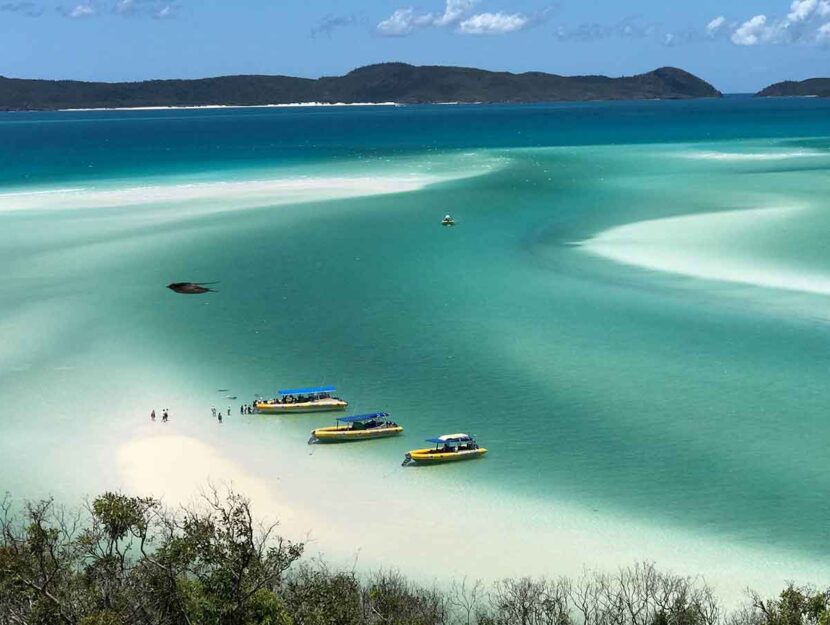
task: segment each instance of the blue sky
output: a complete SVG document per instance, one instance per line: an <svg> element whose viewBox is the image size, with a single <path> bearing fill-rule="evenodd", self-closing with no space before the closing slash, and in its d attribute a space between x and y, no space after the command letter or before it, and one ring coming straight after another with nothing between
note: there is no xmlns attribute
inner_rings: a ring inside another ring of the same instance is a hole
<svg viewBox="0 0 830 625"><path fill-rule="evenodd" d="M638 73L669 64L689 70L728 92L751 92L775 81L830 75L830 0L273 0L0 0L0 75L19 77L130 80L250 73L314 76L339 74L361 65L386 61L473 66L497 70L520 71L536 70L564 74L598 73L616 75Z"/></svg>

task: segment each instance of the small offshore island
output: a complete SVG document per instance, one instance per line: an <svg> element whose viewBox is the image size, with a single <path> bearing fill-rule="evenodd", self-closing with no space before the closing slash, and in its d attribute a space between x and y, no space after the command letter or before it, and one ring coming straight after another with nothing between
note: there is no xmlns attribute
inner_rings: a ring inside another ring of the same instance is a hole
<svg viewBox="0 0 830 625"><path fill-rule="evenodd" d="M800 81L785 81L773 84L765 88L756 94L759 97L830 97L830 78L812 78Z"/></svg>
<svg viewBox="0 0 830 625"><path fill-rule="evenodd" d="M540 72L512 73L460 67L438 66L416 66L403 63L384 63L358 68L342 76L313 79L285 76L241 75L188 80L156 80L122 83L86 82L66 80L32 80L0 77L0 111L37 110L223 106L260 106L301 103L342 104L394 103L405 104L451 103L526 103L564 101L715 98L723 95L709 83L681 69L664 67L639 75L615 78L603 76L562 76Z"/></svg>

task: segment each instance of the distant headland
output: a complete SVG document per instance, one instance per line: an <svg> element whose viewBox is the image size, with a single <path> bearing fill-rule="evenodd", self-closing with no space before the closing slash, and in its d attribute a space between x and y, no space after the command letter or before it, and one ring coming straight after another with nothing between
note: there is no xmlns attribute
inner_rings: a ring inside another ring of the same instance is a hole
<svg viewBox="0 0 830 625"><path fill-rule="evenodd" d="M36 80L0 77L0 111L118 108L225 106L259 106L304 103L336 104L373 103L423 104L434 103L527 103L561 101L713 98L723 95L709 83L683 70L666 66L644 74L614 78L603 76L565 76L536 72L518 74L448 66L417 66L401 63L384 63L358 68L342 76L313 79L283 76L245 75L183 80L152 80L140 82L109 83L62 80Z"/></svg>
<svg viewBox="0 0 830 625"><path fill-rule="evenodd" d="M807 80L797 81L785 81L773 84L765 88L756 94L759 97L805 97L809 96L824 97L830 97L830 78L812 78Z"/></svg>

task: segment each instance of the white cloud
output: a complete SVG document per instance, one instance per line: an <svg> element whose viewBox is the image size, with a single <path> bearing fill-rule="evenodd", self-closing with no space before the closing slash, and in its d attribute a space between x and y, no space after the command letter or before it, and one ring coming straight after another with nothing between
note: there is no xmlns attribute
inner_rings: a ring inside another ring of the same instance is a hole
<svg viewBox="0 0 830 625"><path fill-rule="evenodd" d="M92 16L96 14L96 9L92 4L88 3L85 3L77 5L66 13L67 16L71 18L79 18Z"/></svg>
<svg viewBox="0 0 830 625"><path fill-rule="evenodd" d="M435 26L446 26L455 24L462 19L471 13L478 0L447 0L444 14L433 21Z"/></svg>
<svg viewBox="0 0 830 625"><path fill-rule="evenodd" d="M732 35L731 40L737 45L751 46L760 43L769 37L769 28L767 25L767 17L764 15L756 15L739 26Z"/></svg>
<svg viewBox="0 0 830 625"><path fill-rule="evenodd" d="M471 16L460 23L458 27L458 31L465 34L501 34L518 31L527 27L530 23L530 18L519 13L511 14L500 13L483 13Z"/></svg>
<svg viewBox="0 0 830 625"><path fill-rule="evenodd" d="M784 17L776 19L770 19L763 15L757 15L739 25L731 35L731 41L737 45L751 46L769 43L820 43L825 41L825 34L823 20L830 15L830 0L792 0L789 7L789 11Z"/></svg>
<svg viewBox="0 0 830 625"><path fill-rule="evenodd" d="M830 43L830 22L824 24L818 29L817 34L817 41L820 43Z"/></svg>
<svg viewBox="0 0 830 625"><path fill-rule="evenodd" d="M127 18L149 18L162 19L176 17L179 11L178 0L81 0L78 4L68 6L64 5L57 5L56 10L65 17L72 18L105 17L109 15L115 15Z"/></svg>
<svg viewBox="0 0 830 625"><path fill-rule="evenodd" d="M805 21L816 9L818 5L818 0L792 0L790 13L787 16L787 20L794 23L796 22Z"/></svg>
<svg viewBox="0 0 830 625"><path fill-rule="evenodd" d="M532 23L534 19L519 13L509 14L501 12L472 14L478 0L447 0L442 14L426 13L418 13L411 7L396 10L390 17L380 22L376 28L379 33L386 36L406 36L417 30L428 27L442 28L447 27L455 27L455 32L463 34L500 34L521 30Z"/></svg>
<svg viewBox="0 0 830 625"><path fill-rule="evenodd" d="M706 31L708 35L713 36L719 32L722 29L726 22L726 18L723 16L718 16L709 22L706 27Z"/></svg>
<svg viewBox="0 0 830 625"><path fill-rule="evenodd" d="M413 8L397 9L389 18L380 22L377 26L377 30L382 34L388 36L404 36L410 34L415 30L431 24L434 20L433 14L418 15Z"/></svg>
<svg viewBox="0 0 830 625"><path fill-rule="evenodd" d="M379 32L386 35L397 36L410 33L412 29L411 22L414 15L414 9L409 8L407 9L398 9L388 18L380 22L376 27Z"/></svg>

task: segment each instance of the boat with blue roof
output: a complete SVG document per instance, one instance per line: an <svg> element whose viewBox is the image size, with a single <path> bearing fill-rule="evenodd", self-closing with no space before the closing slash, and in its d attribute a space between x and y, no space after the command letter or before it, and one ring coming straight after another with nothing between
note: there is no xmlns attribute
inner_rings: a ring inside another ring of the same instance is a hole
<svg viewBox="0 0 830 625"><path fill-rule="evenodd" d="M464 433L446 434L436 438L425 439L428 442L433 443L434 447L409 451L405 456L402 466L406 466L412 463L423 464L433 464L479 458L487 454L487 449L479 446L474 437Z"/></svg>
<svg viewBox="0 0 830 625"><path fill-rule="evenodd" d="M269 400L262 400L254 403L258 412L267 414L280 413L298 413L319 412L343 410L348 406L348 402L334 395L337 389L333 386L313 387L279 390L276 398Z"/></svg>
<svg viewBox="0 0 830 625"><path fill-rule="evenodd" d="M377 412L368 414L349 416L337 418L335 426L318 428L312 431L308 444L342 442L377 439L398 435L403 432L403 428L391 419L389 414L385 412Z"/></svg>

